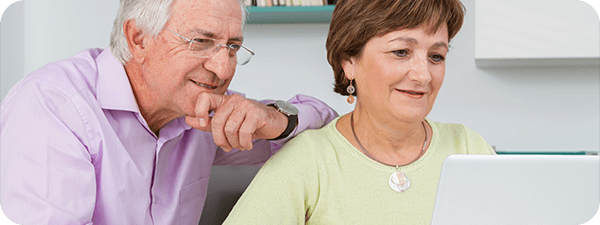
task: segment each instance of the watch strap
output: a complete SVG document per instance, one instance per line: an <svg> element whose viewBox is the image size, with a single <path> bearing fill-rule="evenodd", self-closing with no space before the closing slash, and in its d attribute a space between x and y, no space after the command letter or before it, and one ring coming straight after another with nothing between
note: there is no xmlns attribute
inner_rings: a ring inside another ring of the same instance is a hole
<svg viewBox="0 0 600 225"><path fill-rule="evenodd" d="M296 127L298 122L298 116L296 115L287 115L283 113L282 114L288 118L288 123L286 128L278 137L271 139L267 139L270 141L278 140L283 139L289 136L293 131ZM268 106L275 107L277 110L277 106L274 104L269 104Z"/></svg>

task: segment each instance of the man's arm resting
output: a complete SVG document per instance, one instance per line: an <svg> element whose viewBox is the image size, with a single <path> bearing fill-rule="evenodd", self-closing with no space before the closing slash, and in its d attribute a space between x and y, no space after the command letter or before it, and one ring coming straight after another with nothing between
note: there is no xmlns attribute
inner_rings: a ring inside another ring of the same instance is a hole
<svg viewBox="0 0 600 225"><path fill-rule="evenodd" d="M267 160L269 156L273 154L278 150L289 140L303 131L309 129L317 129L322 127L327 124L338 116L337 112L321 101L313 97L302 95L297 95L286 102L294 105L298 110L298 124L288 137L274 141L270 141L261 139L253 141L253 147L251 151L240 151L235 149L231 152L217 151L217 153L213 165L235 165L256 166L260 166ZM273 100L264 100L260 103L266 104L270 104L274 102Z"/></svg>

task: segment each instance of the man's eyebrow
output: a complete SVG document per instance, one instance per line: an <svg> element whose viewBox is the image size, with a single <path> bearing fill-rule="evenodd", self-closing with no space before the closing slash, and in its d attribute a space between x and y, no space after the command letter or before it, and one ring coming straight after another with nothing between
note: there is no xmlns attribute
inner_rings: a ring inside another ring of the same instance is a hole
<svg viewBox="0 0 600 225"><path fill-rule="evenodd" d="M193 30L192 28L192 32L202 35L207 37L212 38L215 36L213 32L206 30L198 28L194 28Z"/></svg>
<svg viewBox="0 0 600 225"><path fill-rule="evenodd" d="M232 37L234 38L230 38L229 41L237 42L241 42L239 43L243 42L243 37Z"/></svg>
<svg viewBox="0 0 600 225"><path fill-rule="evenodd" d="M211 38L215 38L216 35L213 32L206 30L198 28L196 28L192 30L192 31L200 35ZM243 37L239 36L241 37L234 37L229 39L228 41L239 42L243 42Z"/></svg>

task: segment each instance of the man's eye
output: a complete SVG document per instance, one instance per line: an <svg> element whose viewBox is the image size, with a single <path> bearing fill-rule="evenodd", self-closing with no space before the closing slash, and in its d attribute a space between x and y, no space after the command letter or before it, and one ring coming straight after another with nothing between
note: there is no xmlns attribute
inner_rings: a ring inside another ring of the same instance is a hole
<svg viewBox="0 0 600 225"><path fill-rule="evenodd" d="M192 40L197 43L202 44L212 43L212 40L208 39L196 38Z"/></svg>
<svg viewBox="0 0 600 225"><path fill-rule="evenodd" d="M231 50L232 51L237 52L239 49L240 51L241 45L234 44L230 44L229 46Z"/></svg>
<svg viewBox="0 0 600 225"><path fill-rule="evenodd" d="M198 38L194 38L193 40L192 38L192 42L190 46L190 50L195 51L202 51L210 48L213 46L214 46L213 40L209 39Z"/></svg>

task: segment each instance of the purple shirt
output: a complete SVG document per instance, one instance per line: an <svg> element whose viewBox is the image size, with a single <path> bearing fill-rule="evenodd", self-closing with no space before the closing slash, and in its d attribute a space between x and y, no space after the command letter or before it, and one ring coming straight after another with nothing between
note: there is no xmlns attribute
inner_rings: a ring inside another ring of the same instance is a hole
<svg viewBox="0 0 600 225"><path fill-rule="evenodd" d="M51 63L32 73L14 86L3 100L0 109L1 187L1 206L6 216L14 222L28 224L197 224L205 201L211 166L216 165L262 165L287 139L276 141L254 140L254 149L247 151L234 150L227 154L216 146L210 133L194 129L186 124L183 117L171 121L162 128L158 138L150 129L140 113L124 68L113 56L108 48L86 50L66 60ZM337 113L319 100L306 96L298 95L289 101L299 109L299 125L290 137L304 130L321 127L337 117Z"/></svg>

